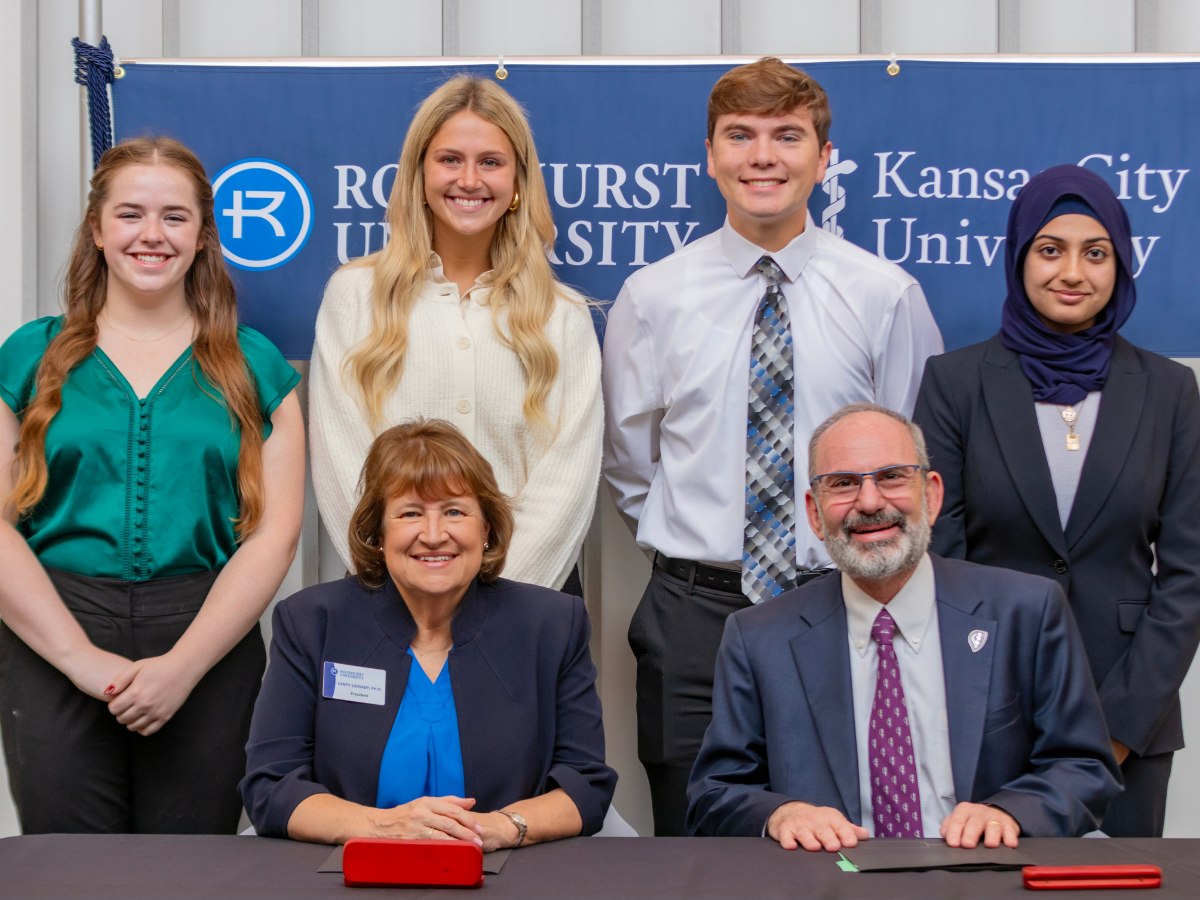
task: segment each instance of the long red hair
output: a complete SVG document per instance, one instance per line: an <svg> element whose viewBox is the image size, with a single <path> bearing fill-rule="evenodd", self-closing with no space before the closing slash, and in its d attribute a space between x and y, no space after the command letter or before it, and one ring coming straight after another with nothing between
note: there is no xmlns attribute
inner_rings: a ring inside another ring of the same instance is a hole
<svg viewBox="0 0 1200 900"><path fill-rule="evenodd" d="M188 148L171 138L135 138L121 142L105 153L93 175L86 213L74 236L64 291L65 318L61 330L47 346L37 372L35 397L23 413L16 454L14 487L8 499L18 519L29 515L45 493L48 475L44 444L49 425L62 406L62 389L72 370L93 352L98 340L97 317L106 302L108 270L103 252L96 245L92 231L109 196L115 174L130 165L169 165L190 176L201 215L201 246L185 279L185 298L198 324L193 344L193 366L198 363L207 381L217 388L234 424L241 426L238 466L239 516L235 523L240 541L247 537L261 520L264 502L262 459L262 420L255 383L239 344L235 288L225 268L214 213L213 190L200 161Z"/></svg>

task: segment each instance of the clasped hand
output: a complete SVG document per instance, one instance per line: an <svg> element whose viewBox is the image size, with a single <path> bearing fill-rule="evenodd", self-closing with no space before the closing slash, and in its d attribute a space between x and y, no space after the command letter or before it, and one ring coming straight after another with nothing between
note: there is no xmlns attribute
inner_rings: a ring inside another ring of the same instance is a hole
<svg viewBox="0 0 1200 900"><path fill-rule="evenodd" d="M471 813L476 799L451 796L439 797L422 797L393 808L374 811L375 837L418 839L441 839L471 841L487 852L512 846L518 838L517 826L506 816L496 813Z"/></svg>
<svg viewBox="0 0 1200 900"><path fill-rule="evenodd" d="M109 710L121 724L143 736L154 734L166 724L184 703L199 679L169 653L161 656L144 658L132 662L115 676L110 687L105 693Z"/></svg>
<svg viewBox="0 0 1200 900"><path fill-rule="evenodd" d="M829 807L820 807L801 802L789 802L777 808L768 819L767 833L785 849L795 849L798 845L809 851L826 850L832 852L855 847L859 841L869 838L867 829L849 822L839 810ZM999 808L982 804L961 802L941 824L939 833L949 846L971 849L977 846L981 838L985 847L996 848L1003 842L1008 847L1017 848L1020 826L1013 817Z"/></svg>

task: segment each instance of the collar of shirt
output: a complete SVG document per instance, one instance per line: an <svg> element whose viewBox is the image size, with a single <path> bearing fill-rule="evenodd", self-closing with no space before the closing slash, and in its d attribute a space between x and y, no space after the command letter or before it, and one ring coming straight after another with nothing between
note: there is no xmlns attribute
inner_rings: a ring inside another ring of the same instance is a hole
<svg viewBox="0 0 1200 900"><path fill-rule="evenodd" d="M915 654L919 653L920 647L927 630L936 594L934 574L930 557L926 552L913 574L893 599L886 606L903 638ZM843 571L841 575L843 596L847 612L848 625L853 647L860 656L865 656L875 619L885 606L869 596Z"/></svg>
<svg viewBox="0 0 1200 900"><path fill-rule="evenodd" d="M429 263L428 280L439 287L435 294L440 298L455 302L469 298L474 299L476 303L481 303L484 293L490 286L491 277L494 270L488 270L477 277L472 286L463 297L459 297L457 291L457 285L446 278L444 273L442 261L437 253L431 253Z"/></svg>
<svg viewBox="0 0 1200 900"><path fill-rule="evenodd" d="M754 267L764 255L770 256L784 273L789 282L795 282L815 250L817 239L817 228L810 213L806 211L806 224L803 232L778 251L767 251L754 244L735 230L727 217L721 230L721 244L725 257L740 278L745 278L754 273Z"/></svg>

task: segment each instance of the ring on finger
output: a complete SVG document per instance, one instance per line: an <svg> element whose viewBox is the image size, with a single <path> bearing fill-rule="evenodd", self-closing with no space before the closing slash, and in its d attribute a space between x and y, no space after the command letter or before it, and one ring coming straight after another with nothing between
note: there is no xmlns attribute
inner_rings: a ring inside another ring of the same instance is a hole
<svg viewBox="0 0 1200 900"><path fill-rule="evenodd" d="M996 820L989 820L985 826L994 824L1002 829L1003 825L1000 821Z"/></svg>

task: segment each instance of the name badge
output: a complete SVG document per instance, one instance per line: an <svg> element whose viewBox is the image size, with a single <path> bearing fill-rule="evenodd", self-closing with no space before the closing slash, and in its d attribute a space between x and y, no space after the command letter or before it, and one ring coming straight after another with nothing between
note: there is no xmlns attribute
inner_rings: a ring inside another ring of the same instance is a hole
<svg viewBox="0 0 1200 900"><path fill-rule="evenodd" d="M385 705L386 671L382 669L349 666L344 664L326 661L324 667L322 696L326 698L375 705Z"/></svg>

